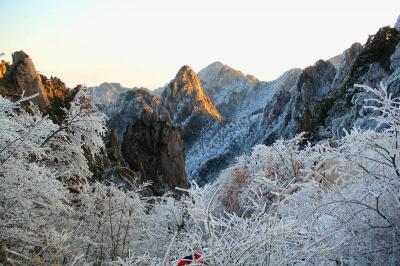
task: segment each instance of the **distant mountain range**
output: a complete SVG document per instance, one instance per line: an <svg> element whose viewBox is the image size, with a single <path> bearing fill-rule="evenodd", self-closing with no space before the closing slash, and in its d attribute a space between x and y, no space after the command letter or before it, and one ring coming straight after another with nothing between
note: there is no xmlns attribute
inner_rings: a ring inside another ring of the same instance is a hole
<svg viewBox="0 0 400 266"><path fill-rule="evenodd" d="M156 93L143 89L128 89L113 83L104 83L93 89L94 99L103 106L110 119L109 126L118 130L123 139L128 124L146 114L152 114L181 127L186 158L185 162L186 172L189 178L203 184L213 180L218 176L219 171L232 164L237 156L247 153L257 144L270 144L280 138L290 138L301 132L305 131L309 140L315 142L323 139L341 137L345 130L355 126L365 130L376 125L372 118L373 114L362 108L367 93L353 87L357 83L375 86L382 80L395 95L399 94L400 82L400 33L396 28L383 27L376 34L370 36L364 45L356 43L341 54L325 61L320 59L315 64L304 69L290 69L274 81L264 82L250 75L246 75L220 62L215 62L196 73L188 66L182 67L174 79L167 86L158 89Z"/></svg>

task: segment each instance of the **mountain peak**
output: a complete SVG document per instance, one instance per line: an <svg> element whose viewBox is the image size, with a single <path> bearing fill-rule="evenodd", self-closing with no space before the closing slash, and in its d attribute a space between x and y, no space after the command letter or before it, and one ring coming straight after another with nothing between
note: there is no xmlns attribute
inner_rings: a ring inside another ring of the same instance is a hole
<svg viewBox="0 0 400 266"><path fill-rule="evenodd" d="M394 27L396 27L394 28L400 31L400 15L399 15L396 22Z"/></svg>
<svg viewBox="0 0 400 266"><path fill-rule="evenodd" d="M190 66L186 65L185 65L183 66L182 66L178 72L178 74L181 73L189 72L187 73L193 72L194 74L194 72Z"/></svg>
<svg viewBox="0 0 400 266"><path fill-rule="evenodd" d="M212 63L205 68L204 67L204 71L206 69L209 71L213 71L217 72L221 70L222 69L228 65L226 65L224 64L219 61L216 61Z"/></svg>
<svg viewBox="0 0 400 266"><path fill-rule="evenodd" d="M168 113L173 114L172 120L175 122L180 123L186 120L192 113L202 113L217 120L221 120L223 119L219 112L204 91L200 80L196 73L188 66L185 65L180 69L175 77L163 92L161 98L162 98L161 103L162 109Z"/></svg>
<svg viewBox="0 0 400 266"><path fill-rule="evenodd" d="M176 75L174 80L172 81L171 82L170 86L172 90L172 93L175 94L179 91L184 91L186 95L187 94L191 94L194 92L192 91L197 91L201 93L202 89L200 81L196 74L189 66L185 65L184 66L180 68L180 69Z"/></svg>

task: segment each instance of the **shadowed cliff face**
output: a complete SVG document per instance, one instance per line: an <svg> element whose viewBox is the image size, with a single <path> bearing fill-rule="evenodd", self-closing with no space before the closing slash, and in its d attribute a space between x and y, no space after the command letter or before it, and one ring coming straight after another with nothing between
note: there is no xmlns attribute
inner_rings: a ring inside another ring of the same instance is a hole
<svg viewBox="0 0 400 266"><path fill-rule="evenodd" d="M109 145L109 157L116 165L125 167L128 166L142 182L149 181L153 183L150 187L153 195L161 195L170 190L174 191L176 187L187 187L188 183L185 170L185 156L180 127L171 123L168 115L163 118L161 118L158 112L160 98L143 89L133 89L120 94L116 101L104 109L110 118L107 124L112 133ZM118 144L121 138L122 145ZM128 175L124 172L123 176Z"/></svg>
<svg viewBox="0 0 400 266"><path fill-rule="evenodd" d="M121 139L122 139L127 126L136 119L137 119L146 114L152 114L157 112L159 101L159 97L151 94L147 91L143 89L132 89L120 94L115 102L104 109L109 118L107 125L109 128L116 129Z"/></svg>
<svg viewBox="0 0 400 266"><path fill-rule="evenodd" d="M123 156L132 170L139 172L143 181L153 181L153 191L155 195L161 195L169 190L174 190L176 187L187 188L187 180L185 170L185 158L181 136L179 127L173 125L165 119L160 119L157 115L151 114L146 114L130 123L126 130L122 147Z"/></svg>

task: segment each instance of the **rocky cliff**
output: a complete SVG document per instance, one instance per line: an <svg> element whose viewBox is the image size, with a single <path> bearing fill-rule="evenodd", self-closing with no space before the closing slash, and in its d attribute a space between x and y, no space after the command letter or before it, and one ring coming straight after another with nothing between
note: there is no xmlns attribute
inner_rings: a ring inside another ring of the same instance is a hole
<svg viewBox="0 0 400 266"><path fill-rule="evenodd" d="M19 51L12 54L12 64L9 65L3 61L1 69L3 73L0 78L1 94L14 99L19 99L22 95L29 96L36 94L40 94L31 101L38 106L41 112L48 114L56 122L60 122L64 113L63 108L68 107L68 103L72 100L79 87L72 90L69 90L61 80L55 77L48 78L45 76L38 73L30 57L24 51Z"/></svg>
<svg viewBox="0 0 400 266"><path fill-rule="evenodd" d="M214 62L199 72L199 76L203 84L205 90L215 104L218 109L225 118L229 120L237 120L256 113L261 113L266 103L276 90L285 87L290 86L298 76L300 69L293 69L288 71L276 80L271 82L263 82L250 75L246 75L241 72L219 62Z"/></svg>
<svg viewBox="0 0 400 266"><path fill-rule="evenodd" d="M1 59L0 66L0 79L2 79L7 70L10 66L6 61L2 60Z"/></svg>
<svg viewBox="0 0 400 266"><path fill-rule="evenodd" d="M109 119L107 125L112 132L108 147L109 153L109 158L120 167L115 168L126 171L126 167L133 171L140 181L151 181L151 194L160 195L170 190L175 190L175 187L187 187L188 182L185 169L185 156L181 134L180 126L171 124L169 113L161 117L158 111L160 103L159 97L144 89L137 89L135 88L120 94L115 102L105 107L104 110L108 115ZM124 177L131 173L123 173Z"/></svg>
<svg viewBox="0 0 400 266"><path fill-rule="evenodd" d="M183 143L181 139L181 135L180 128L169 122L166 118L162 119L156 114L147 113L139 118L132 121L127 128L124 137L122 148L123 155L129 166L133 170L139 172L143 181L153 181L152 189L155 195L160 195L170 190L174 190L177 187L186 188L188 184L185 169L185 156L183 150Z"/></svg>
<svg viewBox="0 0 400 266"><path fill-rule="evenodd" d="M34 65L31 59L27 54L22 51L19 51L12 54L12 64L7 70L4 74L0 84L9 89L8 90L7 94L12 97L29 96L39 93L39 97L32 99L33 102L37 104L42 112L44 112L48 110L50 103L40 76L36 70Z"/></svg>

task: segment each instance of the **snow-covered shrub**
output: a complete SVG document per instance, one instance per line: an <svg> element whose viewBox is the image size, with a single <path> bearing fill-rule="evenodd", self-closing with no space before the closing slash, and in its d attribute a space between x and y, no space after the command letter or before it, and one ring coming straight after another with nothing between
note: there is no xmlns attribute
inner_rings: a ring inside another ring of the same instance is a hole
<svg viewBox="0 0 400 266"><path fill-rule="evenodd" d="M400 100L392 97L383 85L377 89L362 86L372 98L365 102L365 108L375 115L377 130L362 131L357 129L346 132L341 139L329 140L312 145L304 145L303 134L289 140L280 140L270 146L257 145L249 155L241 156L233 166L223 171L216 182L200 187L195 183L178 199L168 193L162 197L142 198L139 185L135 184L136 190L127 191L110 184L89 184L85 180L90 175L82 148L84 144L94 154L103 145L101 140L104 118L82 100L84 95L77 96L63 125L56 125L44 116L28 114L17 104L0 97L0 123L5 126L0 129L0 242L7 244L1 251L9 255L8 261L24 264L59 263L78 265L108 263L114 265L174 265L183 257L199 252L207 265L395 265L400 259L400 175L399 162ZM85 189L75 195L65 188L65 179L74 176L83 177Z"/></svg>
<svg viewBox="0 0 400 266"><path fill-rule="evenodd" d="M0 163L0 241L9 251L2 251L3 254L11 254L15 257L9 260L18 260L23 263L39 264L41 260L51 263L56 263L66 258L73 259L74 254L69 246L72 228L68 224L74 211L71 196L65 185L67 180L73 177L80 178L85 183L89 171L82 147L86 145L91 151L96 152L103 143L101 137L104 131L104 118L88 105L81 105L87 95L83 91L78 93L67 113L67 118L64 124L56 125L46 116L42 116L37 108L30 106L28 101L35 96L24 98L17 102L13 102L0 96Z"/></svg>
<svg viewBox="0 0 400 266"><path fill-rule="evenodd" d="M33 116L25 112L20 106L27 98L15 103L1 97L0 99L0 157L0 242L11 248L15 247L15 252L22 252L31 255L30 259L34 260L36 256L45 257L50 261L56 260L69 252L58 242L63 242L68 236L62 229L58 228L64 217L68 216L72 211L67 198L67 191L58 179L58 174L55 170L50 168L44 162L48 149L40 145L43 141L57 126L46 118L38 115ZM21 254L17 259L27 260Z"/></svg>
<svg viewBox="0 0 400 266"><path fill-rule="evenodd" d="M301 134L290 140L278 140L272 146L258 145L254 147L251 155L239 157L236 164L222 172L219 180L222 184L223 189L219 199L227 211L235 211L238 215L249 210L255 200L264 202L271 206L274 202L282 200L289 194L298 189L298 182L301 176L301 171L303 164L303 156L299 144L304 141L303 135Z"/></svg>
<svg viewBox="0 0 400 266"><path fill-rule="evenodd" d="M141 230L145 222L144 220L146 204L140 197L137 190L129 191L123 191L112 185L107 186L100 183L96 183L90 186L89 193L82 193L79 197L79 204L76 208L72 222L74 222L73 243L71 247L76 253L80 252L84 254L84 260L89 263L99 263L107 261L113 261L120 257L126 257L131 253L141 253L143 252L134 250L140 247L133 243L142 241L143 234Z"/></svg>

